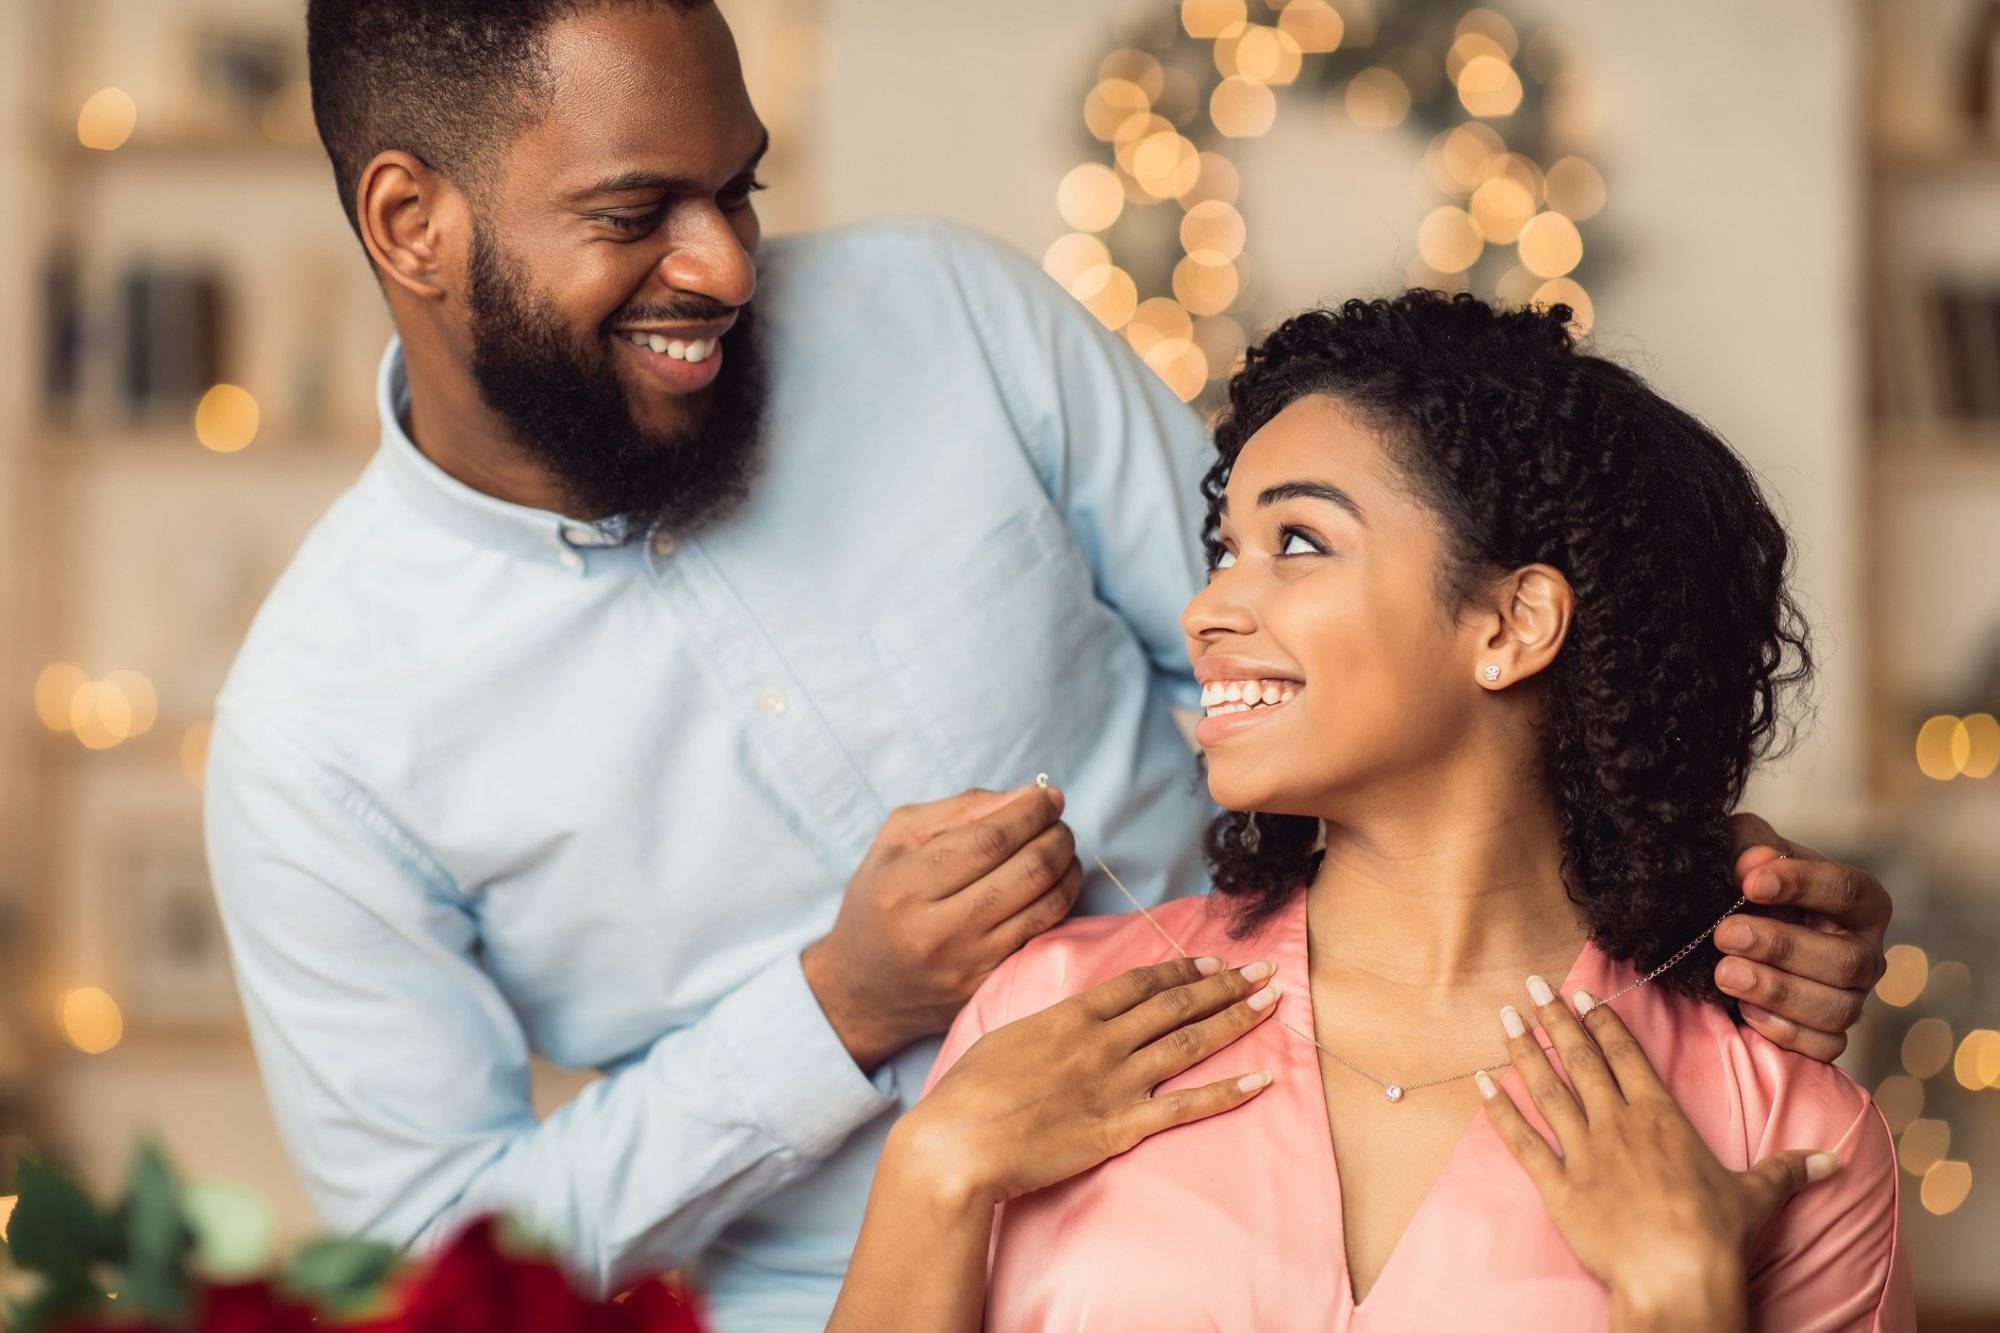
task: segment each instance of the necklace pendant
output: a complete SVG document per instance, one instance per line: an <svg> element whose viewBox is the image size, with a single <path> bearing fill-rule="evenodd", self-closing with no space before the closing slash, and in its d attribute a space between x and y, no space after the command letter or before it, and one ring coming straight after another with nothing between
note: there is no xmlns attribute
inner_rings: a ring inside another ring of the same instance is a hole
<svg viewBox="0 0 2000 1333"><path fill-rule="evenodd" d="M1399 1085L1391 1084L1384 1087L1384 1093L1386 1100L1392 1103L1400 1102L1404 1095L1404 1089Z"/></svg>

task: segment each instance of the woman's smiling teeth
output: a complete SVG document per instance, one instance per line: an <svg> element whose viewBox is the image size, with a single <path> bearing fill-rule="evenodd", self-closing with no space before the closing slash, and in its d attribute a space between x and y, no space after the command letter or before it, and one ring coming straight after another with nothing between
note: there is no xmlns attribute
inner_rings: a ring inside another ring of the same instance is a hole
<svg viewBox="0 0 2000 1333"><path fill-rule="evenodd" d="M626 330L622 335L636 346L691 363L698 363L706 360L715 351L719 338L685 340L669 339L660 334Z"/></svg>
<svg viewBox="0 0 2000 1333"><path fill-rule="evenodd" d="M1213 717L1231 713L1248 711L1253 708L1277 706L1292 700L1299 687L1296 682L1288 680L1230 680L1209 682L1203 686L1201 702L1207 716Z"/></svg>

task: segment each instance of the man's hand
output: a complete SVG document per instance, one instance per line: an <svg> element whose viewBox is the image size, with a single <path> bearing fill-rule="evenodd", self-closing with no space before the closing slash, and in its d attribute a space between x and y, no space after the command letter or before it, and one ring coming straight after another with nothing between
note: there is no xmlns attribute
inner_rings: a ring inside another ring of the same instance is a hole
<svg viewBox="0 0 2000 1333"><path fill-rule="evenodd" d="M1730 821L1737 880L1749 902L1778 909L1780 916L1731 915L1718 926L1713 939L1725 956L1714 973L1719 989L1737 999L1747 1023L1776 1044L1816 1059L1830 1062L1846 1048L1847 1030L1859 1019L1866 994L1884 972L1883 941L1892 911L1891 899L1881 884L1863 870L1831 862L1811 849L1778 836L1762 818L1741 813Z"/></svg>
<svg viewBox="0 0 2000 1333"><path fill-rule="evenodd" d="M857 1066L869 1071L915 1039L946 1030L966 1000L1000 962L1067 915L1082 884L1072 834L1059 820L1064 800L1059 791L1030 786L1007 793L972 790L942 801L893 810L851 881L830 934L806 947L801 960L807 981Z"/></svg>

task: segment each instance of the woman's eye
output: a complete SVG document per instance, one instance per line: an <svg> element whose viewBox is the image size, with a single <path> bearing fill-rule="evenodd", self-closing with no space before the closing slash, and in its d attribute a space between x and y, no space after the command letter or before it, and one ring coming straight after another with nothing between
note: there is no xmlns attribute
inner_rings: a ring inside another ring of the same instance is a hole
<svg viewBox="0 0 2000 1333"><path fill-rule="evenodd" d="M1291 532L1286 534L1280 554L1285 556L1323 553L1321 549L1301 533Z"/></svg>

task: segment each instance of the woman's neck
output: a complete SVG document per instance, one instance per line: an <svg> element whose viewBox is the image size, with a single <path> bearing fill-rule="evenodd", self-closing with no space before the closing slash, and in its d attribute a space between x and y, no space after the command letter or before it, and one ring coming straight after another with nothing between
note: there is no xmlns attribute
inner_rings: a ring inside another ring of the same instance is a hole
<svg viewBox="0 0 2000 1333"><path fill-rule="evenodd" d="M1428 775L1396 802L1373 802L1370 814L1329 825L1326 854L1308 894L1308 915L1316 974L1349 976L1428 991L1483 990L1503 980L1517 987L1523 977L1574 956L1586 938L1583 918L1563 887L1560 835L1554 806L1538 782L1470 772L1456 777Z"/></svg>

